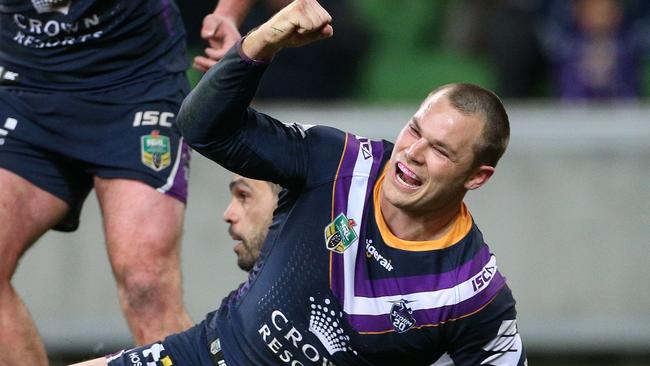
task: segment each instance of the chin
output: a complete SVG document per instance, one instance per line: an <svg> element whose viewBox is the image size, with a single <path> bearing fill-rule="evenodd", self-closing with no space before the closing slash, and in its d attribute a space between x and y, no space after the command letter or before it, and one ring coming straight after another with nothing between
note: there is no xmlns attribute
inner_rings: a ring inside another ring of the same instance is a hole
<svg viewBox="0 0 650 366"><path fill-rule="evenodd" d="M412 205L413 201L416 201L413 196L401 191L396 187L393 186L389 187L384 187L383 192L383 199L384 199L393 206L402 209L408 207Z"/></svg>
<svg viewBox="0 0 650 366"><path fill-rule="evenodd" d="M243 270L247 272L251 270L253 268L253 264L247 261L246 261L240 260L242 261L238 261L238 267Z"/></svg>

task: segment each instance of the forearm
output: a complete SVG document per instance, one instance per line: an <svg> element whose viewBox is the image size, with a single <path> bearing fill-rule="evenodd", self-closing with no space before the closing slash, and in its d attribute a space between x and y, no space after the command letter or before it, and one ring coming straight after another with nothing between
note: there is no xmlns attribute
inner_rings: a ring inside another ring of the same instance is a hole
<svg viewBox="0 0 650 366"><path fill-rule="evenodd" d="M249 107L261 77L266 66L241 57L236 46L227 53L225 58L207 72L199 83L184 101L177 118L177 123L188 144L195 150L225 168L238 174L257 179L270 181L292 188L300 187L304 182L306 167L306 142L304 130L295 126L289 126Z"/></svg>
<svg viewBox="0 0 650 366"><path fill-rule="evenodd" d="M258 28L244 38L241 45L241 54L249 59L264 62L269 62L283 47L273 42L272 37L269 33Z"/></svg>
<svg viewBox="0 0 650 366"><path fill-rule="evenodd" d="M178 123L189 144L204 143L221 140L233 133L252 99L265 67L259 65L269 60L282 49L288 47L299 47L317 40L330 37L333 33L330 15L314 0L296 0L276 14L270 19L253 31L240 43L242 56L238 55L236 50L231 49L220 63L211 67L210 71L204 76L198 85L186 99L179 113ZM229 0L221 5L225 7L232 5L233 1Z"/></svg>
<svg viewBox="0 0 650 366"><path fill-rule="evenodd" d="M201 145L225 140L245 123L246 111L254 95L262 75L266 67L262 64L244 61L238 53L239 49L239 43L226 54L223 60L209 70L185 100L179 112L177 123L187 142L191 145Z"/></svg>

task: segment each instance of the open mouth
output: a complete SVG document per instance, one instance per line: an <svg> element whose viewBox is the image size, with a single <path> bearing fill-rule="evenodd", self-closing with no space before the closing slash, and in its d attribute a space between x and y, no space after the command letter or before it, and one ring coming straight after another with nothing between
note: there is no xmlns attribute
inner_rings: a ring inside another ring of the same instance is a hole
<svg viewBox="0 0 650 366"><path fill-rule="evenodd" d="M398 162L396 165L396 177L399 182L405 186L411 189L415 189L421 186L422 182L419 179L416 174L409 169L402 163Z"/></svg>

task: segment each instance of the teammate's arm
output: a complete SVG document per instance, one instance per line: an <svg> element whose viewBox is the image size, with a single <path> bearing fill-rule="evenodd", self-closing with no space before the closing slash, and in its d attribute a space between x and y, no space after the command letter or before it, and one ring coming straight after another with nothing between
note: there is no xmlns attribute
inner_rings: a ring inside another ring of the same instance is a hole
<svg viewBox="0 0 650 366"><path fill-rule="evenodd" d="M193 66L198 71L205 72L223 57L229 48L230 49L241 36L238 30L255 1L256 0L219 0L217 6L214 11L204 17L201 30L201 37L208 42L208 46L205 50L205 56L195 56Z"/></svg>

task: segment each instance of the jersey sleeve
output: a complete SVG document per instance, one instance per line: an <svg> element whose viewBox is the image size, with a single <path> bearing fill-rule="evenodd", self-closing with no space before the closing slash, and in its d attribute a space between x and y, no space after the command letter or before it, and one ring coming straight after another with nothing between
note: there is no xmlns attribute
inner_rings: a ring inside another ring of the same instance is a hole
<svg viewBox="0 0 650 366"><path fill-rule="evenodd" d="M522 366L527 365L526 353L517 326L514 300L508 287L504 288L491 303L475 314L463 319L456 321L452 328L452 340L450 346L449 354L455 365L482 365L505 366Z"/></svg>
<svg viewBox="0 0 650 366"><path fill-rule="evenodd" d="M239 53L240 42L228 52L224 58L207 72L199 83L185 100L178 115L177 122L187 142L193 149L231 171L252 178L271 181L288 188L297 188L306 184L310 145L306 128L297 124L287 125L265 114L258 112L249 106L266 66L258 63L245 60Z"/></svg>

